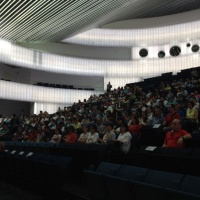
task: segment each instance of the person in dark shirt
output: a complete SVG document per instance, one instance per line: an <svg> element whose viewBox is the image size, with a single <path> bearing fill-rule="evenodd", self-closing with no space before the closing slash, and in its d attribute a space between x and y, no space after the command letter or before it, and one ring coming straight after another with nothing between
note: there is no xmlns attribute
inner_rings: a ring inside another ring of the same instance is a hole
<svg viewBox="0 0 200 200"><path fill-rule="evenodd" d="M164 120L163 125L164 126L163 131L166 132L167 132L172 129L172 123L174 119L180 119L181 117L179 113L175 110L175 106L176 105L172 104L170 106L169 104L168 111L169 109L169 114L167 114Z"/></svg>

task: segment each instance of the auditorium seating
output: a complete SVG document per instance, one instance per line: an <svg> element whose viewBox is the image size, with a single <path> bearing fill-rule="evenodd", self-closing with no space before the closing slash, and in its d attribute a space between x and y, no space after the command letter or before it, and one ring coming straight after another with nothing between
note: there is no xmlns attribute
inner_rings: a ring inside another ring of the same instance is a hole
<svg viewBox="0 0 200 200"><path fill-rule="evenodd" d="M82 175L82 171L83 169L87 169L90 165L97 165L102 161L108 161L110 153L109 152L109 146L107 145L91 144L83 144L79 143L71 144L63 143L59 144L51 143L46 143L22 142L5 142L6 148L11 151L15 150L20 151L34 152L34 153L47 155L64 156L70 157L74 159L72 160L73 168L73 176L81 177Z"/></svg>
<svg viewBox="0 0 200 200"><path fill-rule="evenodd" d="M14 150L19 151L32 152L38 154L61 156L65 156L73 158L73 168L75 172L76 170L77 177L81 176L82 170L87 169L91 165L97 166L101 161L108 162L113 162L123 164L134 165L139 167L143 167L151 169L161 170L170 172L187 174L194 175L200 175L199 167L200 168L199 162L200 158L200 148L188 148L178 149L170 148L154 147L149 150L149 146L143 146L138 149L134 149L126 155L123 155L123 158L115 160L110 150L109 145L89 144L82 144L78 143L74 144L68 144L62 143L60 144L44 143L24 142L26 143L18 142L5 142L7 150L12 151ZM174 163L170 165L169 163ZM119 156L122 157L122 155Z"/></svg>
<svg viewBox="0 0 200 200"><path fill-rule="evenodd" d="M189 148L179 149L169 148L155 147L151 150L149 151L147 146L142 146L139 151L134 151L130 152L127 156L127 164L134 165L141 167L149 168L151 169L162 170L176 173L180 173L194 175L200 176L200 170L199 172L200 167L199 163L200 159L200 150L195 148Z"/></svg>
<svg viewBox="0 0 200 200"><path fill-rule="evenodd" d="M90 196L92 200L119 200L123 199L130 200L153 199L162 199L166 200L175 199L195 200L200 199L200 192L199 188L200 182L200 177L195 176L191 176L177 173L171 173L162 171L152 170L137 167L133 166L121 165L114 165L110 163L101 163L95 171L87 170L84 171L88 181L88 189ZM103 167L103 170L98 171Z"/></svg>
<svg viewBox="0 0 200 200"><path fill-rule="evenodd" d="M55 156L51 155L39 154L27 151L9 150L0 153L0 163L1 180L4 179L5 181L25 187L28 189L38 190L51 192L51 189L59 191L62 187L70 173L72 160L70 157L62 156Z"/></svg>

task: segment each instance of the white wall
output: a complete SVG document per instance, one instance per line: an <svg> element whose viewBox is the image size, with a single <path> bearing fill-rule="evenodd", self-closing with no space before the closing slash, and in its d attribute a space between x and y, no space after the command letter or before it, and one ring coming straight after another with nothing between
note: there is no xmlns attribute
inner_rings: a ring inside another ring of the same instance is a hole
<svg viewBox="0 0 200 200"><path fill-rule="evenodd" d="M48 83L59 84L68 85L72 85L76 88L93 88L97 91L103 91L104 85L103 77L99 76L84 76L61 74L57 73L53 73L42 71L31 69L23 68L19 68L17 67L13 68L5 64L1 63L0 64L0 80L1 78L15 82L29 84L34 84L38 82Z"/></svg>
<svg viewBox="0 0 200 200"><path fill-rule="evenodd" d="M61 110L63 110L65 106L66 107L71 106L71 104L67 104L53 103L45 103L35 102L34 105L34 114L39 114L41 110L42 111L44 111L42 112L46 111L50 114L54 113L58 110L59 106Z"/></svg>
<svg viewBox="0 0 200 200"><path fill-rule="evenodd" d="M163 59L155 58L157 59L139 59L130 61L116 60L103 60L87 59L75 58L64 56L60 56L32 50L20 47L10 42L0 39L0 43L2 40L3 47L7 48L9 51L4 51L0 49L0 60L5 63L10 64L14 64L26 68L37 70L45 71L51 73L67 74L68 75L78 76L81 74L82 76L99 77L104 77L104 89L106 88L107 80L112 80L113 87L124 86L124 83L138 81L142 78L155 77L167 72L177 72L182 69L186 69L194 67L200 66L200 59L199 52L197 53L179 56L177 57L167 57ZM161 41L162 36L161 34L160 39ZM168 36L170 38L171 35ZM159 38L159 31L158 36Z"/></svg>
<svg viewBox="0 0 200 200"><path fill-rule="evenodd" d="M96 59L102 60L100 59L107 60L105 59L114 60L131 60L131 48L129 47L119 47L115 48L111 47L106 47L86 46L73 44L53 43L42 44L38 43L19 43L20 46L32 49L36 49L41 51L48 52L55 54L63 55L67 56L78 57Z"/></svg>
<svg viewBox="0 0 200 200"><path fill-rule="evenodd" d="M6 81L4 81L0 80L0 98L5 99L15 100L31 102L53 103L57 103L70 105L74 103L74 102L78 102L79 100L83 101L84 99L88 99L91 95L95 94L97 95L102 93L103 92L91 91L81 90L67 89L63 89L44 87L25 84L17 83Z"/></svg>

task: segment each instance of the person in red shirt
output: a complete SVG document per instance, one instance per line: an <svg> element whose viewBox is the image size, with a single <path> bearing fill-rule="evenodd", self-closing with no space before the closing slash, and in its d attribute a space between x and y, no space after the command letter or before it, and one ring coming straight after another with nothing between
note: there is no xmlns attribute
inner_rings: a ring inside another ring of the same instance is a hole
<svg viewBox="0 0 200 200"><path fill-rule="evenodd" d="M78 136L75 132L75 128L73 126L69 126L67 129L68 134L67 132L67 134L63 139L64 142L71 143L76 143L78 138Z"/></svg>
<svg viewBox="0 0 200 200"><path fill-rule="evenodd" d="M166 132L170 131L172 128L172 123L174 119L181 119L181 117L179 113L175 110L175 106L176 105L172 104L168 107L169 113L169 115L168 113L164 120L163 125L164 126L163 131Z"/></svg>
<svg viewBox="0 0 200 200"><path fill-rule="evenodd" d="M28 139L29 142L36 142L37 136L38 135L37 130L34 126L29 134Z"/></svg>
<svg viewBox="0 0 200 200"><path fill-rule="evenodd" d="M129 132L132 134L138 134L139 135L140 134L140 130L142 127L143 126L139 123L139 119L137 117L133 117L131 121L131 123L129 127Z"/></svg>
<svg viewBox="0 0 200 200"><path fill-rule="evenodd" d="M182 129L181 128L181 121L178 119L174 119L172 123L172 130L168 132L167 132L163 146L163 147L176 148L181 148L185 145L183 145L183 141L186 139L188 139L192 137L191 134L186 131Z"/></svg>

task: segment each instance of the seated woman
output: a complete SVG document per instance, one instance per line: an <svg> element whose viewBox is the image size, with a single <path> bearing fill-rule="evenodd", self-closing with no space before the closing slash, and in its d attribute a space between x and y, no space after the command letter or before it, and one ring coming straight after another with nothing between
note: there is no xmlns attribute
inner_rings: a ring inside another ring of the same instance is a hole
<svg viewBox="0 0 200 200"><path fill-rule="evenodd" d="M82 119L81 122L82 125L85 125L89 123L89 119L87 114L84 114Z"/></svg>
<svg viewBox="0 0 200 200"><path fill-rule="evenodd" d="M104 144L114 142L112 141L116 140L116 135L113 129L113 125L114 124L111 123L107 124L106 128L106 132L101 140L99 137L98 142Z"/></svg>
<svg viewBox="0 0 200 200"><path fill-rule="evenodd" d="M140 119L139 117L139 123L144 126L146 126L148 124L148 120L147 122L148 118L146 112L142 112L142 115Z"/></svg>
<svg viewBox="0 0 200 200"><path fill-rule="evenodd" d="M97 132L97 126L96 125L92 125L87 139L86 142L88 144L93 143L97 143L97 142L99 138L99 134Z"/></svg>
<svg viewBox="0 0 200 200"><path fill-rule="evenodd" d="M128 126L126 124L122 124L120 129L120 133L118 137L116 143L115 141L116 145L118 142L120 145L120 151L123 153L128 153L130 151L131 145L131 141L132 137L129 131L128 130Z"/></svg>
<svg viewBox="0 0 200 200"><path fill-rule="evenodd" d="M188 107L186 111L186 115L184 123L185 127L185 129L189 132L190 132L194 131L197 126L198 122L198 111L195 107L195 106L194 102L190 101L188 103Z"/></svg>
<svg viewBox="0 0 200 200"><path fill-rule="evenodd" d="M78 136L75 132L75 128L73 126L69 126L68 128L67 126L67 134L63 139L64 142L71 143L76 143L78 138Z"/></svg>
<svg viewBox="0 0 200 200"><path fill-rule="evenodd" d="M84 125L82 127L83 134L82 132L81 135L80 135L78 140L76 141L82 143L86 143L86 141L88 137L89 133L88 132L87 127L88 126Z"/></svg>
<svg viewBox="0 0 200 200"><path fill-rule="evenodd" d="M197 122L198 120L198 110L193 106L195 106L194 102L190 101L189 103L188 101L188 107L186 111L186 119L190 119L189 120Z"/></svg>
<svg viewBox="0 0 200 200"><path fill-rule="evenodd" d="M81 123L76 119L78 118L73 118L73 125L76 130L81 128Z"/></svg>
<svg viewBox="0 0 200 200"><path fill-rule="evenodd" d="M61 136L62 138L61 133L62 132L57 129L55 129L55 133L51 139L51 141L49 142L54 143L59 143L61 140Z"/></svg>
<svg viewBox="0 0 200 200"><path fill-rule="evenodd" d="M139 123L139 119L137 117L133 117L131 121L131 123L128 129L130 130L128 131L132 134L140 134L140 130L142 127L143 126Z"/></svg>

